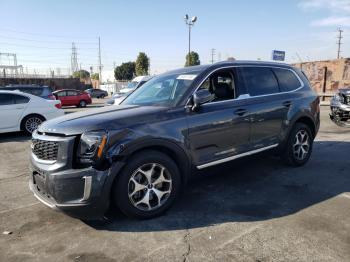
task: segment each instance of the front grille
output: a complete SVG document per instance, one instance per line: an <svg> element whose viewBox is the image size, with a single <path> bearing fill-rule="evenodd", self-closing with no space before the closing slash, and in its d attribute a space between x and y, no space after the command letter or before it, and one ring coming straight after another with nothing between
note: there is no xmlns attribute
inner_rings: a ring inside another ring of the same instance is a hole
<svg viewBox="0 0 350 262"><path fill-rule="evenodd" d="M37 158L43 160L49 160L53 161L57 160L58 148L58 142L53 141L49 141L36 139L32 139L32 151Z"/></svg>

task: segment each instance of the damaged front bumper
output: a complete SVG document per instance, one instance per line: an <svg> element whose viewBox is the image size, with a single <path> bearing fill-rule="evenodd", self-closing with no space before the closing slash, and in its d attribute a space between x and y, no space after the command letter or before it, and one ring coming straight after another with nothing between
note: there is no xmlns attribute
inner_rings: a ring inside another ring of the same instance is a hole
<svg viewBox="0 0 350 262"><path fill-rule="evenodd" d="M350 126L350 105L348 104L346 104L342 103L336 96L332 98L330 105L331 112L330 115L330 119L335 123L340 126Z"/></svg>

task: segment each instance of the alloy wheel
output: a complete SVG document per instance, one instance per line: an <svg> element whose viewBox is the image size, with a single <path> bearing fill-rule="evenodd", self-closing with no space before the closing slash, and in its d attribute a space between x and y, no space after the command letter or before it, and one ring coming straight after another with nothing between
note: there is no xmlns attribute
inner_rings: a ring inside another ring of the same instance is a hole
<svg viewBox="0 0 350 262"><path fill-rule="evenodd" d="M42 118L41 120L39 117L31 117L27 119L25 123L25 128L27 132L31 133L35 131L42 122Z"/></svg>
<svg viewBox="0 0 350 262"><path fill-rule="evenodd" d="M128 183L128 193L129 199L135 208L144 211L151 211L163 206L168 199L171 193L172 187L172 181L171 176L168 170L163 166L159 164L155 163L149 163L143 165L136 170L131 176Z"/></svg>
<svg viewBox="0 0 350 262"><path fill-rule="evenodd" d="M301 130L299 131L298 131L296 135L295 135L293 147L293 153L296 159L300 161L304 160L307 156L310 150L310 138L306 130Z"/></svg>

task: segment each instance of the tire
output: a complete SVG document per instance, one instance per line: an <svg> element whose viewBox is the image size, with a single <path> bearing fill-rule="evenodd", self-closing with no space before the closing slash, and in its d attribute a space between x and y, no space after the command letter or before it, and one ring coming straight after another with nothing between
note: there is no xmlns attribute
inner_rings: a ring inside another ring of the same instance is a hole
<svg viewBox="0 0 350 262"><path fill-rule="evenodd" d="M142 219L146 219L158 216L165 212L173 203L177 197L180 191L181 182L181 178L178 167L173 160L166 155L160 152L151 150L146 150L135 155L129 160L127 165L122 171L115 182L113 188L113 200L117 207L127 216ZM151 182L150 184L145 173L151 177ZM145 172L141 174L140 169ZM163 174L160 172L164 168Z"/></svg>
<svg viewBox="0 0 350 262"><path fill-rule="evenodd" d="M26 133L30 135L32 134L34 130L36 130L39 125L44 121L45 121L45 118L39 115L29 115L24 118L21 123L21 130L22 130Z"/></svg>
<svg viewBox="0 0 350 262"><path fill-rule="evenodd" d="M85 108L87 104L86 105L86 101L82 100L79 102L79 103L78 107L83 108Z"/></svg>
<svg viewBox="0 0 350 262"><path fill-rule="evenodd" d="M103 99L105 98L105 95L101 95L100 98Z"/></svg>
<svg viewBox="0 0 350 262"><path fill-rule="evenodd" d="M300 123L296 123L293 128L289 135L282 157L285 163L291 166L297 167L302 166L307 163L311 155L313 146L313 137L312 133L310 129L306 124Z"/></svg>

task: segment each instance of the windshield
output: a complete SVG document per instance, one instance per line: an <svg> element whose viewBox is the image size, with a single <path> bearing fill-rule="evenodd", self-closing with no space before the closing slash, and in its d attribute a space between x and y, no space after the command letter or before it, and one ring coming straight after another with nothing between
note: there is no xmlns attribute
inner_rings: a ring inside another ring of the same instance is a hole
<svg viewBox="0 0 350 262"><path fill-rule="evenodd" d="M135 88L137 86L138 82L134 81L130 82L129 82L126 88L131 89Z"/></svg>
<svg viewBox="0 0 350 262"><path fill-rule="evenodd" d="M176 74L159 76L152 79L137 89L126 98L122 103L124 105L155 105L171 107L176 105L180 100L186 92L199 72L192 72L185 74Z"/></svg>

